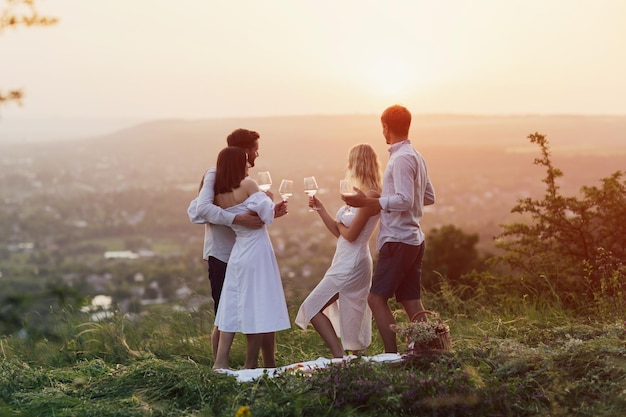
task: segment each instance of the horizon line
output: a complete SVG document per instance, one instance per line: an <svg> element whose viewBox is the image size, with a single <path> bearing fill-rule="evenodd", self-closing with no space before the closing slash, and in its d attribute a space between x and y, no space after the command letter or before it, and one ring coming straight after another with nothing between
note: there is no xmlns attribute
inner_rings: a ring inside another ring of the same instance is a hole
<svg viewBox="0 0 626 417"><path fill-rule="evenodd" d="M11 117L9 118L0 116L0 126L3 122L12 121L41 120L51 121L54 120L77 120L94 121L117 120L135 120L152 121L175 120L195 121L200 120L217 120L250 119L290 118L311 117L331 117L354 116L381 116L377 113L349 112L344 113L310 113L259 115L241 115L207 116L186 117L176 116L41 116ZM549 113L533 112L482 113L468 112L411 112L414 117L424 116L431 117L435 116L438 117L444 116L449 117L626 117L626 113L595 113L553 112Z"/></svg>

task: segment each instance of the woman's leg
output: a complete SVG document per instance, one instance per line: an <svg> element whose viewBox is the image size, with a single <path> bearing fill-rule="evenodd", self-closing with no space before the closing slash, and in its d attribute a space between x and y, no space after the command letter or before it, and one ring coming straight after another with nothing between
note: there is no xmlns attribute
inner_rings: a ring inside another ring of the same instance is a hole
<svg viewBox="0 0 626 417"><path fill-rule="evenodd" d="M329 348L334 358L342 358L344 354L343 348L339 340L330 320L323 312L323 310L338 300L338 294L335 294L316 315L311 318L311 323Z"/></svg>
<svg viewBox="0 0 626 417"><path fill-rule="evenodd" d="M235 333L231 332L220 332L219 341L213 369L229 369L229 353L234 339Z"/></svg>
<svg viewBox="0 0 626 417"><path fill-rule="evenodd" d="M276 368L275 351L275 332L271 332L269 333L264 333L262 337L261 349L261 353L263 361L263 366L266 368Z"/></svg>
<svg viewBox="0 0 626 417"><path fill-rule="evenodd" d="M263 333L258 333L256 334L246 334L247 340L247 344L246 361L244 367L246 369L256 369L258 366L258 358L259 352L263 339Z"/></svg>

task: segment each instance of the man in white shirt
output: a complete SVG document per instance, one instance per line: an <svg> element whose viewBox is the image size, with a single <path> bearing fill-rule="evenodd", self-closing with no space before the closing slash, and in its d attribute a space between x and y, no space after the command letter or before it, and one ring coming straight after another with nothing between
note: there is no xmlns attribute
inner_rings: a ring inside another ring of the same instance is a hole
<svg viewBox="0 0 626 417"><path fill-rule="evenodd" d="M387 353L397 353L397 344L396 335L389 326L396 323L387 301L393 296L401 303L410 319L424 308L421 298L421 269L424 250L424 236L419 223L423 215L424 206L434 204L435 200L434 190L429 179L425 162L421 155L413 148L408 138L412 114L404 107L395 105L386 109L381 116L383 135L389 145L390 158L384 173L382 190L380 198L367 197L362 191L355 188L356 194L352 196L342 195L342 199L352 207L375 207L381 210L380 227L377 242L379 256L368 299L369 304Z"/></svg>
<svg viewBox="0 0 626 417"><path fill-rule="evenodd" d="M215 167L211 167L205 174L200 188L198 197L192 201L188 209L189 218L194 223L200 223L205 225L205 235L203 257L208 263L208 274L211 286L212 297L214 301L214 311L217 312L228 260L235 241L235 234L230 226L236 224L246 227L256 229L262 227L263 223L256 213L251 212L235 215L224 210L213 203L214 195ZM255 160L259 155L259 147L258 140L260 136L257 132L245 129L236 129L227 138L227 146L235 146L243 148L247 153L249 167L254 167ZM265 368L275 368L274 362L275 336L271 334L263 339L261 350ZM212 332L211 339L214 357L219 343L219 329L215 326ZM280 202L275 205L275 217L279 217L287 213L287 207L285 202Z"/></svg>

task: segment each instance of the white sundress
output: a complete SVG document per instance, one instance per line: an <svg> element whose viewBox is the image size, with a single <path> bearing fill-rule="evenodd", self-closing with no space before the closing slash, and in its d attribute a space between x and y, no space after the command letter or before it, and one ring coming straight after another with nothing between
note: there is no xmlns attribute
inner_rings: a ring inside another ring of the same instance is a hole
<svg viewBox="0 0 626 417"><path fill-rule="evenodd" d="M248 197L243 203L225 209L236 214L252 211L256 212L265 224L261 229L251 229L232 224L232 228L237 236L227 266L225 278L215 322L220 331L250 334L273 332L290 328L290 322L283 288L278 266L270 238L266 228L274 220L274 203L262 192L256 192Z"/></svg>
<svg viewBox="0 0 626 417"><path fill-rule="evenodd" d="M335 294L339 294L338 300L324 310L341 340L344 350L362 350L368 347L371 342L372 327L371 318L371 311L367 303L367 298L371 284L373 268L372 258L369 247L369 240L375 229L379 218L379 214L369 218L361 233L352 243L341 236L338 238L336 250L330 267L322 279L301 305L295 321L299 327L306 329L312 317L316 315ZM344 206L337 213L336 220L349 227L359 208Z"/></svg>

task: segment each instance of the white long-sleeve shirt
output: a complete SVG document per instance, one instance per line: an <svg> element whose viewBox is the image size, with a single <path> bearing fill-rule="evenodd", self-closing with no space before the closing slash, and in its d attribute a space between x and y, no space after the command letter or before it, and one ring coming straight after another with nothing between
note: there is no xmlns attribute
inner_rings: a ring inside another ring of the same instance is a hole
<svg viewBox="0 0 626 417"><path fill-rule="evenodd" d="M216 169L212 167L205 174L202 187L197 198L190 205L188 209L188 213L190 220L194 223L205 223L205 234L203 256L205 260L212 256L224 262L228 262L232 248L235 242L235 232L230 228L236 215L227 211L212 203L215 196L214 189Z"/></svg>
<svg viewBox="0 0 626 417"><path fill-rule="evenodd" d="M389 148L390 158L384 173L382 190L379 202L382 208L380 220L380 228L377 240L377 247L379 251L385 242L400 242L416 246L421 244L424 240L424 235L420 227L420 221L423 216L423 206L434 204L435 200L435 192L428 176L426 164L422 156L411 145L409 139L394 144Z"/></svg>

